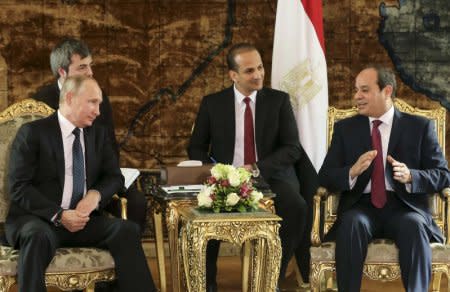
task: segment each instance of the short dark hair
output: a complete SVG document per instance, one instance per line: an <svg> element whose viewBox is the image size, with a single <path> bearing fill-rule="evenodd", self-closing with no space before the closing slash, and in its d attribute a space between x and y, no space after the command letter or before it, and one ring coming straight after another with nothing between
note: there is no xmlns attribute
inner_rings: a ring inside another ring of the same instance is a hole
<svg viewBox="0 0 450 292"><path fill-rule="evenodd" d="M392 92L391 97L395 97L396 96L397 86L396 80L394 72L390 68L377 65L371 65L365 68L366 69L374 69L377 73L377 83L381 91L383 89L388 85L391 85L393 89Z"/></svg>
<svg viewBox="0 0 450 292"><path fill-rule="evenodd" d="M88 47L85 43L80 40L73 38L65 38L64 40L54 47L50 55L50 64L53 74L56 78L60 78L58 70L59 68L63 68L67 73L70 63L71 65L71 58L74 54L78 54L82 59L91 55L90 51Z"/></svg>
<svg viewBox="0 0 450 292"><path fill-rule="evenodd" d="M235 60L236 55L237 55L243 52L256 51L259 53L256 47L253 45L249 43L240 43L233 45L229 50L227 56L227 62L228 70L232 70L237 72L239 70L238 65Z"/></svg>

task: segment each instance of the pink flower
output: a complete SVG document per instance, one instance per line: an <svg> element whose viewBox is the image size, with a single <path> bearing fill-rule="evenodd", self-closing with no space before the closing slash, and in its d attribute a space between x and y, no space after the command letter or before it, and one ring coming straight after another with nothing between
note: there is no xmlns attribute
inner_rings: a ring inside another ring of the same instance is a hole
<svg viewBox="0 0 450 292"><path fill-rule="evenodd" d="M212 185L216 183L217 181L215 177L211 176L210 175L207 179L207 184Z"/></svg>
<svg viewBox="0 0 450 292"><path fill-rule="evenodd" d="M243 198L247 197L252 190L252 188L247 184L242 184L240 191L241 194Z"/></svg>
<svg viewBox="0 0 450 292"><path fill-rule="evenodd" d="M223 179L220 183L221 186L224 187L229 187L230 185L229 181L226 179L224 181Z"/></svg>

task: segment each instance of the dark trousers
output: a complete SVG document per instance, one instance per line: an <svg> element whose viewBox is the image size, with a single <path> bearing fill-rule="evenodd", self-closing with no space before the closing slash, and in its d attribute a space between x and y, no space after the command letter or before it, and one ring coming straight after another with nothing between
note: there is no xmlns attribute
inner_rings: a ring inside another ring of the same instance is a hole
<svg viewBox="0 0 450 292"><path fill-rule="evenodd" d="M336 235L336 267L338 288L339 292L360 292L363 266L367 254L368 244L375 238L385 238L392 239L398 247L402 281L407 292L421 292L428 291L431 274L431 249L429 244L431 236L425 217L411 209L398 199L395 193L388 192L388 200L384 208L379 209L374 207L370 201L370 195L366 194L350 209L339 215L339 222Z"/></svg>
<svg viewBox="0 0 450 292"><path fill-rule="evenodd" d="M145 227L146 219L147 205L147 201L143 193L138 190L134 183L126 191L123 196L127 199L127 211L128 219L138 224L140 228L141 234L143 233ZM119 218L121 217L121 210L119 206L113 202L107 206L105 210Z"/></svg>
<svg viewBox="0 0 450 292"><path fill-rule="evenodd" d="M19 249L18 272L18 284L20 292L37 292L46 291L45 282L45 271L52 259L58 247L96 247L109 250L115 262L115 268L117 279L115 290L123 292L134 291L156 291L140 241L140 235L138 226L130 221L98 215L92 215L84 229L73 233L62 227L57 227L33 215L25 215L14 219L14 223L7 221L5 227L7 239L12 246Z"/></svg>
<svg viewBox="0 0 450 292"><path fill-rule="evenodd" d="M288 180L283 180L273 179L268 182L272 191L276 196L274 200L276 212L282 219L279 233L282 247L282 255L280 273L279 279L284 278L287 266L291 258L299 247L303 236L306 220L307 211L306 202L300 194L298 180L296 178ZM215 285L217 270L217 258L220 246L220 242L216 240L209 240L207 247L206 270L206 276L207 286Z"/></svg>

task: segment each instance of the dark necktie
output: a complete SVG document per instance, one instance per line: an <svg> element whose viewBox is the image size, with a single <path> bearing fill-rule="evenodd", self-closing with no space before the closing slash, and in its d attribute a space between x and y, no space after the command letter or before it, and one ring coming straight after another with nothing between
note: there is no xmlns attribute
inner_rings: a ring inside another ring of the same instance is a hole
<svg viewBox="0 0 450 292"><path fill-rule="evenodd" d="M254 135L253 118L252 111L250 105L251 98L245 96L244 101L246 105L244 117L244 165L256 163L255 147L254 140Z"/></svg>
<svg viewBox="0 0 450 292"><path fill-rule="evenodd" d="M73 163L72 167L73 175L73 191L70 205L70 209L74 209L79 201L82 199L84 191L85 176L84 169L84 160L82 148L80 138L80 128L75 128L72 133L73 133L75 137L72 150L73 152Z"/></svg>
<svg viewBox="0 0 450 292"><path fill-rule="evenodd" d="M381 136L378 126L382 123L380 120L373 120L372 137L372 145L374 150L377 150L377 155L373 161L374 165L373 170L371 177L371 201L374 206L378 208L383 208L386 202L386 191L384 169L383 156Z"/></svg>

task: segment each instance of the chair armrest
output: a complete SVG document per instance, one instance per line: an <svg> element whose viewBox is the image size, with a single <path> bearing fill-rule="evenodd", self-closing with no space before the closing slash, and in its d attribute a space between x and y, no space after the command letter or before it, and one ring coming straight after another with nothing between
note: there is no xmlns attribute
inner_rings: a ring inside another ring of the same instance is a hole
<svg viewBox="0 0 450 292"><path fill-rule="evenodd" d="M450 188L448 187L446 188L444 188L440 193L443 198L444 198L445 202L446 210L445 210L446 226L445 233L444 235L447 241L450 239L450 229L449 231L450 223L450 217L449 219L450 211L450 206L449 202L450 196Z"/></svg>
<svg viewBox="0 0 450 292"><path fill-rule="evenodd" d="M120 203L121 214L121 218L125 220L127 220L127 199L116 194L114 194L112 198L114 202L115 201L118 201L119 205Z"/></svg>
<svg viewBox="0 0 450 292"><path fill-rule="evenodd" d="M313 224L311 232L311 240L312 246L320 246L321 242L320 235L320 228L321 206L321 201L327 198L328 194L329 194L328 190L323 187L319 187L313 199Z"/></svg>

